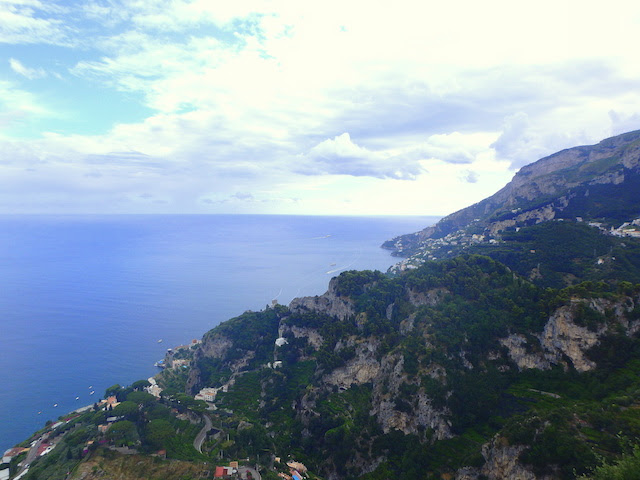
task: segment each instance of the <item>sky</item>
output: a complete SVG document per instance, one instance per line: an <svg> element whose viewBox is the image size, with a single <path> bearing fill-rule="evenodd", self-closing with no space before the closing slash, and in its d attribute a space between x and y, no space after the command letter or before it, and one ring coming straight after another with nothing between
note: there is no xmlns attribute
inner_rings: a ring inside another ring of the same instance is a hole
<svg viewBox="0 0 640 480"><path fill-rule="evenodd" d="M597 143L600 139L640 128L640 6L639 2L452 0L337 1L97 0L0 0L0 213L234 213L364 215L445 215L485 198L504 186L520 167L567 147Z"/></svg>

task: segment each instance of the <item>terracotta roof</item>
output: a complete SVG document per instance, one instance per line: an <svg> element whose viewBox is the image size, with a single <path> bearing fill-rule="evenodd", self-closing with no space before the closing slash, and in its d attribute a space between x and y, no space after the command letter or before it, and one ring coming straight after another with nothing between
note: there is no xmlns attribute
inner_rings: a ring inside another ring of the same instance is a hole
<svg viewBox="0 0 640 480"><path fill-rule="evenodd" d="M4 456L7 457L13 457L18 455L23 452L29 450L21 447L14 447L4 452Z"/></svg>
<svg viewBox="0 0 640 480"><path fill-rule="evenodd" d="M51 446L50 444L42 442L38 448L38 456L42 455L42 454L47 448Z"/></svg>

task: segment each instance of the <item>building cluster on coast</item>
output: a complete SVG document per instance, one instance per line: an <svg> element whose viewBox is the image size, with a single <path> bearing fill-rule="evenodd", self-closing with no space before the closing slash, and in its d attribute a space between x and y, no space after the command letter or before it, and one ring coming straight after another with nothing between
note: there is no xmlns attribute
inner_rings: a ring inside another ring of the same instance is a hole
<svg viewBox="0 0 640 480"><path fill-rule="evenodd" d="M396 272L400 272L417 268L428 260L435 260L451 255L456 251L472 245L484 244L495 245L502 242L500 235L468 233L463 230L459 230L440 238L427 238L420 241L420 245L413 254L394 265L390 270ZM580 217L576 217L575 222L580 223L584 222L591 227L599 229L603 234L618 237L640 238L640 218L624 223L618 227L608 226L601 222L584 220ZM393 246L398 254L402 255L404 247L400 239ZM515 231L519 231L521 227L514 227ZM562 218L554 221L564 221Z"/></svg>
<svg viewBox="0 0 640 480"><path fill-rule="evenodd" d="M0 480L13 480L20 479L27 475L33 462L53 451L59 444L64 445L63 439L70 430L69 424L84 412L91 410L108 412L102 424L96 425L99 435L87 440L81 449L83 458L99 445L126 455L137 454L138 449L130 447L119 447L112 443L106 435L111 426L126 417L111 414L120 403L116 395L108 395L94 404L80 408L60 417L57 422L48 422L45 428L33 436L29 446L16 446L5 451L0 468ZM258 466L239 465L238 461L231 461L228 466L217 466L209 474L216 478L261 480ZM301 463L290 460L285 462L278 457L274 458L279 467L272 465L273 470L282 480L304 480L309 478L306 467ZM190 344L168 349L164 369L178 369L190 363L193 348L201 342L194 339ZM219 391L226 392L230 382L218 388L204 388L195 396L195 400L202 400L208 403L211 410L215 410L214 401ZM160 397L162 390L155 377L150 377L144 390L156 397ZM203 429L205 435L221 431L211 427L210 420ZM151 455L166 458L166 450L161 450ZM188 420L193 420L188 414L179 414L184 416ZM269 364L270 369L278 366ZM199 449L194 440L194 448ZM202 415L204 419L209 415Z"/></svg>
<svg viewBox="0 0 640 480"><path fill-rule="evenodd" d="M25 457L17 466L17 473L11 480L17 480L26 475L32 462L37 459L46 455L54 449L64 435L58 429L71 421L82 413L97 406L104 406L108 400L103 400L97 404L89 405L78 409L61 418L57 422L48 424L44 431L32 440L29 447L14 447L5 451L2 458L2 463L0 466L0 480L5 480L9 479L10 471L10 463L21 454L26 453Z"/></svg>
<svg viewBox="0 0 640 480"><path fill-rule="evenodd" d="M82 413L90 409L96 409L111 410L119 404L115 396L109 396L93 404L82 407L60 417L59 421L48 424L45 430L36 438L32 441L29 447L15 447L8 449L4 452L0 466L0 480L8 480L10 476L10 463L21 454L26 453L25 457L18 465L18 473L11 480L22 478L28 472L31 462L47 454L53 450L60 439L60 435L56 436L56 429L64 425ZM202 341L195 339L188 344L168 349L165 359L155 365L164 368L187 368L190 362L190 357L187 353ZM159 398L162 390L154 377L149 377L148 381L150 385L144 388L147 392ZM114 416L106 419L107 423L103 425L98 425L98 430L104 433L109 428L110 424L120 419ZM215 392L201 392L200 398L210 402L215 398ZM95 393L90 386L90 396Z"/></svg>

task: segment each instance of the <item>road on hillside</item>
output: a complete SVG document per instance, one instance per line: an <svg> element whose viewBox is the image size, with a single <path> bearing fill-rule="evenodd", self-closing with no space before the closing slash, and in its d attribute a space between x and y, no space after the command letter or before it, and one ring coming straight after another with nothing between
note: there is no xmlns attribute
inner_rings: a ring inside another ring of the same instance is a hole
<svg viewBox="0 0 640 480"><path fill-rule="evenodd" d="M37 457L38 450L44 438L40 437L34 443L29 450L25 459L22 463L23 466L18 471L16 475L17 476L23 473L28 469L30 465Z"/></svg>
<svg viewBox="0 0 640 480"><path fill-rule="evenodd" d="M238 472L243 480L247 478L247 472L250 472L253 480L261 480L261 475L254 469L250 467L242 466L238 467Z"/></svg>
<svg viewBox="0 0 640 480"><path fill-rule="evenodd" d="M204 413L202 416L205 422L205 426L201 430L196 437L193 443L194 448L200 453L202 453L201 449L203 441L206 437L206 435L210 430L212 428L212 424L211 420L209 416Z"/></svg>

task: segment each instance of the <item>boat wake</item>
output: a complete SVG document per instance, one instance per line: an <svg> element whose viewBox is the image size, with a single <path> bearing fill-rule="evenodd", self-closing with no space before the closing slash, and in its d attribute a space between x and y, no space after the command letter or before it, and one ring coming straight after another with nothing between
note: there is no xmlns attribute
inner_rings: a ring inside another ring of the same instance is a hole
<svg viewBox="0 0 640 480"><path fill-rule="evenodd" d="M346 270L350 268L359 260L361 256L362 250L359 250L356 256L346 265L335 268L325 272L325 274L330 275Z"/></svg>

